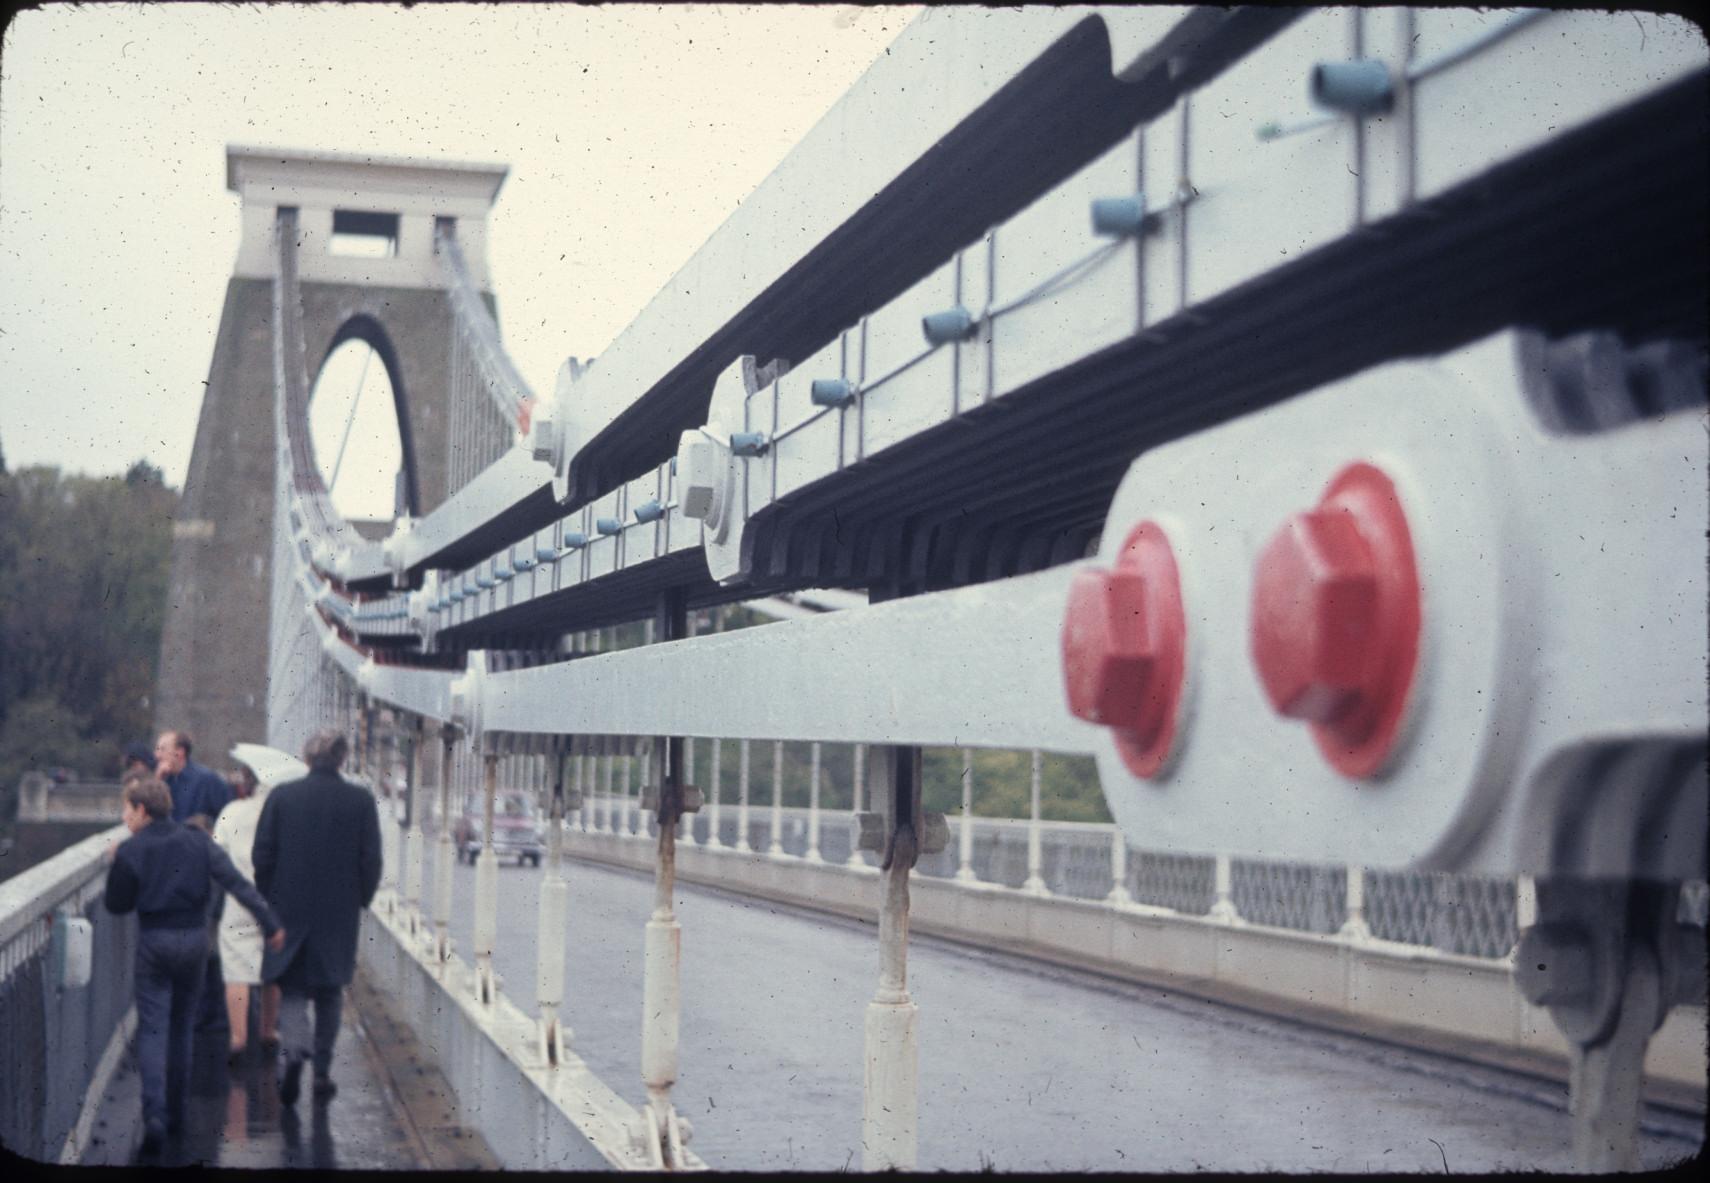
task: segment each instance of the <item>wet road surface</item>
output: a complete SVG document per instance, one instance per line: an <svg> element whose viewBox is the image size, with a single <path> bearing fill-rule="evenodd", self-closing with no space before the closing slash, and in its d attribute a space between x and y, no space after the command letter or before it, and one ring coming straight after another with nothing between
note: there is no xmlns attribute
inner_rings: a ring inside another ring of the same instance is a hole
<svg viewBox="0 0 1710 1183"><path fill-rule="evenodd" d="M911 938L908 987L920 1009L920 1169L1017 1171L1565 1171L1573 1166L1565 1087L1425 1053L1330 1033L1148 987L918 936ZM878 977L874 926L693 885L678 885L674 903L682 928L684 1002L677 1107L695 1126L692 1148L715 1169L859 1170L863 1017ZM567 860L570 901L565 1010L577 1054L620 1096L641 1103L642 929L653 907L650 875ZM536 904L542 869L501 867L497 965L506 992L523 1010L534 1010ZM1697 1151L1703 1121L1653 1110L1641 1149L1646 1168L1669 1165ZM455 867L452 935L466 958L472 934L473 867Z"/></svg>

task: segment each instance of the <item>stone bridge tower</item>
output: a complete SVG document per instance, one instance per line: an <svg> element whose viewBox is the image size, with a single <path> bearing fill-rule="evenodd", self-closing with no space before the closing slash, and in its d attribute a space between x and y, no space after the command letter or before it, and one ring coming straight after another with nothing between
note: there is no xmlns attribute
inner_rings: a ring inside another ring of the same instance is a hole
<svg viewBox="0 0 1710 1183"><path fill-rule="evenodd" d="M279 207L299 209L298 267L306 367L312 384L331 352L346 340L362 339L375 349L391 381L401 439L404 506L419 517L450 494L453 311L434 243L435 220L452 218L469 272L491 306L485 221L509 168L328 152L304 152L230 146L227 150L227 187L241 196L242 238L226 296L173 538L173 551L155 709L156 727L187 729L199 760L220 768L233 742L265 740L275 465L272 284L278 265L272 234ZM349 255L336 252L334 234L363 236L372 250Z"/></svg>

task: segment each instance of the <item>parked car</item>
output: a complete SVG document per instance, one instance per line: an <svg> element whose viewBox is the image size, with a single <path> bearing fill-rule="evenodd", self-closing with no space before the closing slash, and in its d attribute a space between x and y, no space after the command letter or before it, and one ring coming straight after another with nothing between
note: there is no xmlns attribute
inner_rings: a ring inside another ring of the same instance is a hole
<svg viewBox="0 0 1710 1183"><path fill-rule="evenodd" d="M495 799L493 849L500 858L515 856L520 866L524 861L538 867L544 850L544 822L532 795L522 792L500 792ZM484 845L483 821L484 803L477 797L468 802L454 829L454 842L461 860L474 863Z"/></svg>

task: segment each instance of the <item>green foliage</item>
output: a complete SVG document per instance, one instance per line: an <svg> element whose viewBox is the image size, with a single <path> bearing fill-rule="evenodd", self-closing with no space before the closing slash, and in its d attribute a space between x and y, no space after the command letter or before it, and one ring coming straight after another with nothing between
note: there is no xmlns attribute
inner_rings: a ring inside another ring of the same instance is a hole
<svg viewBox="0 0 1710 1183"><path fill-rule="evenodd" d="M1050 820L1110 822L1092 758L1046 754L1041 761L1041 817ZM980 750L973 753L973 811L977 816L1023 818L1030 816L1032 755L1028 751ZM960 748L927 748L923 754L924 805L929 810L955 815L961 811L963 762ZM852 744L824 744L821 753L820 798L822 809L851 809L854 763ZM811 744L804 742L783 743L781 804L790 807L807 807L810 798ZM750 746L750 803L752 808L770 806L775 755L773 742L755 741ZM731 804L738 800L740 741L727 739L720 744L719 796L722 803ZM696 740L690 779L711 799L711 740ZM773 619L735 604L714 611L723 612L722 631L764 626ZM864 791L863 808L872 807ZM634 643L642 643L638 625ZM703 622L700 631L710 631L712 626Z"/></svg>
<svg viewBox="0 0 1710 1183"><path fill-rule="evenodd" d="M50 696L38 696L12 703L0 728L0 768L11 770L3 783L13 784L26 769L44 770L58 766L76 767L78 755L88 743L85 737L90 720Z"/></svg>
<svg viewBox="0 0 1710 1183"><path fill-rule="evenodd" d="M140 460L122 478L64 475L52 467L30 467L0 475L0 782L12 782L27 769L62 765L88 776L112 775L122 743L147 738L170 564L171 520L179 495L165 486L159 469Z"/></svg>
<svg viewBox="0 0 1710 1183"><path fill-rule="evenodd" d="M1022 818L1030 817L1031 801L1032 754L1026 751L982 750L972 753L972 808L976 816ZM1041 817L1048 820L1110 822L1093 761L1090 757L1074 757L1045 753L1041 761ZM952 814L961 812L963 760L959 749L929 748L923 754L924 803L927 809Z"/></svg>
<svg viewBox="0 0 1710 1183"><path fill-rule="evenodd" d="M1041 816L1047 820L1110 822L1092 759L1044 754L1041 771ZM980 750L973 755L973 808L976 816L1026 818L1030 814L1031 752ZM953 815L961 811L963 762L959 748L928 748L922 755L925 808ZM852 744L823 744L821 753L820 800L822 808L833 810L851 809L854 761ZM805 808L809 803L812 765L811 743L784 742L782 765L782 805ZM750 746L750 806L770 806L775 753L772 741L754 741ZM737 802L740 771L740 740L724 740L719 745L719 797L726 806ZM710 800L712 741L696 740L690 778ZM862 807L872 807L865 792Z"/></svg>

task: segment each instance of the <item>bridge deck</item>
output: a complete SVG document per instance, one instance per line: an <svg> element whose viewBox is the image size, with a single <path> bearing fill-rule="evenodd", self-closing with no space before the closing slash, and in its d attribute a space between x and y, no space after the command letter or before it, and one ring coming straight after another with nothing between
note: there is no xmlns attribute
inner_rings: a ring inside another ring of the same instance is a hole
<svg viewBox="0 0 1710 1183"><path fill-rule="evenodd" d="M85 1165L206 1165L238 1169L391 1170L489 1170L499 1165L477 1133L460 1125L454 1098L433 1063L360 976L347 993L342 1034L335 1048L332 1075L340 1090L328 1104L315 1103L307 1086L294 1107L283 1106L277 1092L276 1061L253 1048L234 1065L227 1065L225 1033L198 1034L185 1130L159 1157L141 1159L140 1083L133 1054L127 1053L102 1100Z"/></svg>
<svg viewBox="0 0 1710 1183"><path fill-rule="evenodd" d="M1566 1088L1527 1077L1323 1031L1109 978L916 936L910 954L910 988L921 1009L920 1169L1167 1172L1195 1170L1366 1171L1573 1169ZM876 979L876 943L870 925L683 884L675 894L683 931L684 1034L675 1104L696 1125L692 1147L714 1169L838 1170L859 1168L863 1013ZM198 1047L187 1130L167 1160L242 1168L479 1169L498 1165L490 1150L463 1124L433 1058L359 975L334 1063L340 1094L324 1107L305 1094L291 1111L280 1106L272 1071L253 1058L229 1069L222 1034ZM577 1054L620 1095L639 1103L642 929L653 903L647 875L572 862L566 1010ZM497 970L519 1005L532 1006L535 914L541 871L501 868ZM140 1122L136 1069L128 1057L103 1099L87 1163L116 1166L134 1161ZM1652 1108L1641 1132L1641 1164L1649 1170L1681 1161L1702 1145L1702 1120ZM469 949L473 868L455 868L453 938Z"/></svg>
<svg viewBox="0 0 1710 1183"><path fill-rule="evenodd" d="M917 936L911 939L909 986L920 1009L920 1169L1030 1171L1415 1171L1572 1170L1571 1128L1565 1087L1440 1056L1329 1033L1172 993ZM676 1105L695 1125L692 1147L714 1170L859 1170L864 1009L877 981L877 945L872 926L682 883L675 894L682 931L684 1008ZM632 1103L641 1102L642 939L653 898L650 877L607 867L569 862L570 908L565 1004L575 1051L601 1079ZM525 1009L533 1006L535 908L542 871L505 864L500 869L497 967L507 993ZM1702 1121L1652 1110L1641 1137L1646 1168L1681 1160L1702 1143ZM457 866L452 934L462 954L470 948L474 868Z"/></svg>

